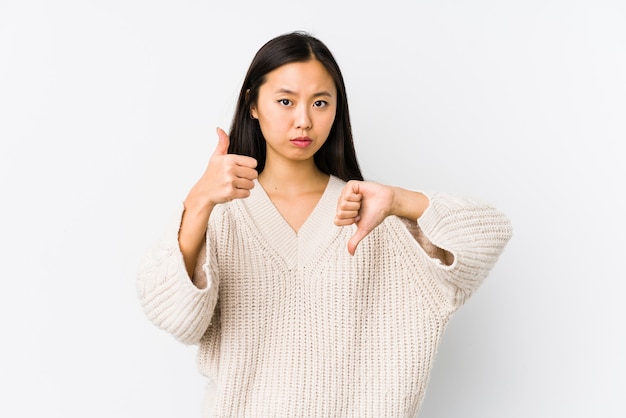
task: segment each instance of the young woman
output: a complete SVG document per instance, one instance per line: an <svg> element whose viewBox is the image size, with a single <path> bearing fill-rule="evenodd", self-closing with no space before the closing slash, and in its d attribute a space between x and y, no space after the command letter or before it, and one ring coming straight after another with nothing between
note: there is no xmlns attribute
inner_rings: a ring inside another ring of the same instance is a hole
<svg viewBox="0 0 626 418"><path fill-rule="evenodd" d="M487 276L512 234L508 218L490 205L475 200L438 193L427 194L363 180L354 150L345 88L340 70L327 46L311 35L295 32L273 38L257 52L245 77L229 135L218 128L218 144L203 175L189 192L178 217L160 243L145 257L138 275L138 295L149 319L185 344L198 344L198 368L213 383L208 393L204 417L414 417L420 407L437 347L449 319Z"/></svg>

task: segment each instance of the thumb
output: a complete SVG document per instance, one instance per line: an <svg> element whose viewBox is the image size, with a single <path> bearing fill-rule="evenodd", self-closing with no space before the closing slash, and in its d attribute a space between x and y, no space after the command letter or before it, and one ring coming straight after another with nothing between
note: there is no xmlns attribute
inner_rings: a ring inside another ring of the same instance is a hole
<svg viewBox="0 0 626 418"><path fill-rule="evenodd" d="M229 137L226 133L225 131L218 127L216 131L218 135L218 143L214 152L214 155L226 155L228 152L228 150L230 142Z"/></svg>
<svg viewBox="0 0 626 418"><path fill-rule="evenodd" d="M363 238L368 235L369 231L360 227L357 227L357 229L353 236L352 236L348 242L348 252L352 255L354 255L357 247Z"/></svg>

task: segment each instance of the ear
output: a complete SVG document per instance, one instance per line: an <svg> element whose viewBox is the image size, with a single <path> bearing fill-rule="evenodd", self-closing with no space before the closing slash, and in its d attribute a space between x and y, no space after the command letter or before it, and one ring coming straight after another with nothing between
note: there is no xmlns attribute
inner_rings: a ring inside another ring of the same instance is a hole
<svg viewBox="0 0 626 418"><path fill-rule="evenodd" d="M257 111L256 109L256 105L253 105L249 107L249 110L250 118L254 119L258 119ZM246 93L246 103L250 102L249 101L249 97L250 89L247 89L245 95Z"/></svg>

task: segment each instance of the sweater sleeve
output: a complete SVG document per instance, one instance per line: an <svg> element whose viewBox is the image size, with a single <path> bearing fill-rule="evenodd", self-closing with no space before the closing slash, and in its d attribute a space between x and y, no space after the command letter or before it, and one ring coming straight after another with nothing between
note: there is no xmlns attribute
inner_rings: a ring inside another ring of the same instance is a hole
<svg viewBox="0 0 626 418"><path fill-rule="evenodd" d="M178 340L186 344L197 344L209 326L218 296L218 283L216 275L212 274L215 258L211 245L206 242L201 252L195 274L206 275L207 286L202 289L196 287L187 273L178 241L178 236L183 210L181 206L180 212L166 230L162 238L152 250L147 253L140 264L137 276L137 291L140 302L147 317L158 327L170 333Z"/></svg>
<svg viewBox="0 0 626 418"><path fill-rule="evenodd" d="M434 245L451 253L453 257L452 265L435 262L433 268L436 279L448 289L447 293L454 309L460 307L477 289L493 267L512 235L512 226L507 216L487 203L472 199L440 193L429 194L430 205L418 220L418 225L425 237Z"/></svg>

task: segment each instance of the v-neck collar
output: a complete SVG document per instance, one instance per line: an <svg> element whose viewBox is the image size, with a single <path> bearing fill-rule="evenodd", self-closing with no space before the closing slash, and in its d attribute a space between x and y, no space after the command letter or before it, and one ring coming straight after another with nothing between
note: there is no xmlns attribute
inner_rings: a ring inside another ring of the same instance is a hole
<svg viewBox="0 0 626 418"><path fill-rule="evenodd" d="M288 268L294 268L299 265L303 265L316 251L321 244L332 238L339 229L333 223L338 199L345 183L340 179L331 175L324 191L318 202L297 233L293 229L282 216L258 181L255 180L255 187L251 190L251 194L248 198L243 200L250 217L266 242L272 247L285 262Z"/></svg>

